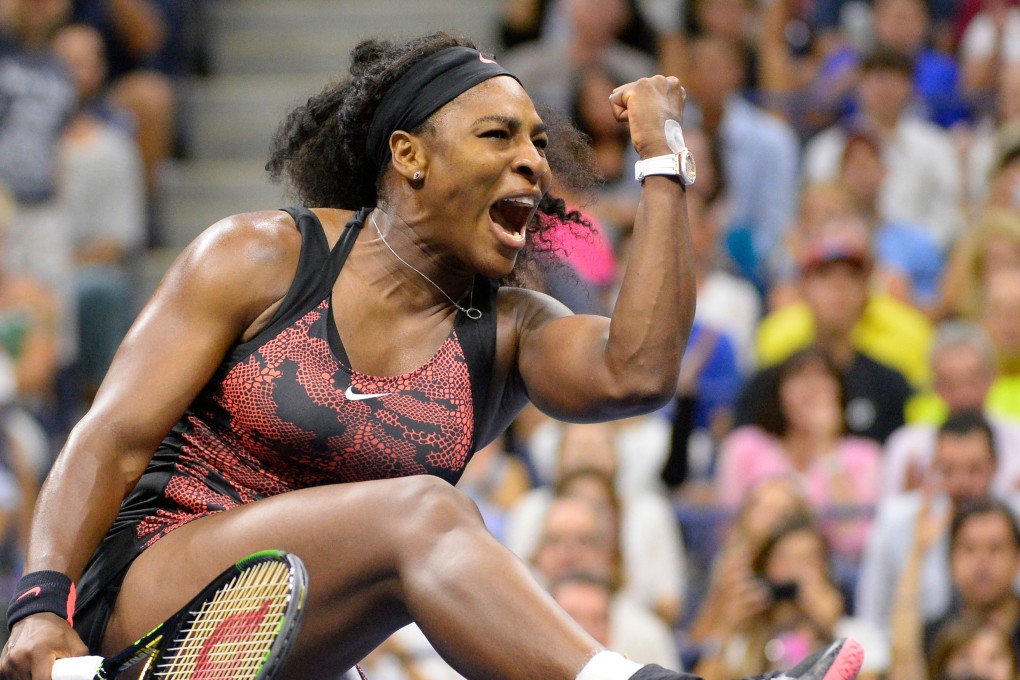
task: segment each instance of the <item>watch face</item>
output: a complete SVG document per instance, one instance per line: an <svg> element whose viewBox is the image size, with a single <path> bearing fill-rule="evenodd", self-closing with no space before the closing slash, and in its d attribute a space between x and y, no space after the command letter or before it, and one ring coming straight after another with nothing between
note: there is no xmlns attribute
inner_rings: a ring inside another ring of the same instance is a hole
<svg viewBox="0 0 1020 680"><path fill-rule="evenodd" d="M686 185L690 185L694 183L697 173L695 160L689 150L685 148L679 155L680 177L682 182Z"/></svg>

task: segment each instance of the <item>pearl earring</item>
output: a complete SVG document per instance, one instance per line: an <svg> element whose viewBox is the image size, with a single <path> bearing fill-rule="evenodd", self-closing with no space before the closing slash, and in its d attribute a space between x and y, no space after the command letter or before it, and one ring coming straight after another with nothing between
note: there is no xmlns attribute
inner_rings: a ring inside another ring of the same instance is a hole
<svg viewBox="0 0 1020 680"><path fill-rule="evenodd" d="M422 176L422 172L420 171L415 171L412 177L412 180L416 181L420 180Z"/></svg>

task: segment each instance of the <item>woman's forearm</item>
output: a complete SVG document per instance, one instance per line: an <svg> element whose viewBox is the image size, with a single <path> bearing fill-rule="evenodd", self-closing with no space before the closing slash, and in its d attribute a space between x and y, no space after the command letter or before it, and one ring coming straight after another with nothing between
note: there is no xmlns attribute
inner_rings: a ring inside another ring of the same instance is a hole
<svg viewBox="0 0 1020 680"><path fill-rule="evenodd" d="M133 483L116 457L109 454L112 438L103 432L91 433L80 424L72 434L41 489L32 521L25 571L50 570L62 572L75 581L79 578L87 562L114 521L120 505Z"/></svg>
<svg viewBox="0 0 1020 680"><path fill-rule="evenodd" d="M681 358L690 332L695 310L695 282L684 189L675 178L652 176L645 179L632 238L627 268L613 314L606 349L607 364L615 375L627 380L640 381L639 391L652 391L671 396L675 390Z"/></svg>

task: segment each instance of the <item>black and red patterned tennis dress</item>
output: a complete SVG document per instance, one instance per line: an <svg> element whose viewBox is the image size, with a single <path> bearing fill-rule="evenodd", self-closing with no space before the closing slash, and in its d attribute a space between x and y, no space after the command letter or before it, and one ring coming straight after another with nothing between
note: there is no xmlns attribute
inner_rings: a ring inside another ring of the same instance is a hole
<svg viewBox="0 0 1020 680"><path fill-rule="evenodd" d="M308 209L289 209L303 237L297 275L280 309L264 331L230 351L216 373L162 443L136 487L125 500L114 523L79 582L76 627L92 651L96 653L126 568L140 552L173 530L194 519L288 491L320 485L428 474L456 483L474 450L497 434L523 405L523 390L511 389L500 395L489 394L495 343L495 285L479 278L473 293L474 306L483 312L477 321L458 311L452 331L438 351L424 365L406 375L376 378L351 369L332 316L332 287L369 211L356 213L331 251L318 218Z"/></svg>

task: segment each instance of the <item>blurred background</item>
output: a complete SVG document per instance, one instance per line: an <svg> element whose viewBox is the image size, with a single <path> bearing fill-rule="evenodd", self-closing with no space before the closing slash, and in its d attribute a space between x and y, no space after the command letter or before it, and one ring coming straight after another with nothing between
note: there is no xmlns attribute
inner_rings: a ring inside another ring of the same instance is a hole
<svg viewBox="0 0 1020 680"><path fill-rule="evenodd" d="M557 254L540 263L532 284L581 313L611 314L641 191L631 172L637 157L606 102L614 86L655 73L678 76L688 92L683 131L698 164L698 181L686 191L698 289L697 316L673 402L657 414L599 425L566 425L528 409L498 441L478 452L459 486L474 498L495 535L527 562L559 603L600 641L638 661L685 668L712 680L726 680L788 666L834 636L853 635L867 648L864 678L1016 680L1020 642L1020 249L1020 0L28 0L0 0L0 590L9 591L20 572L27 523L39 487L74 422L87 410L118 344L174 257L203 229L232 213L283 207L294 201L264 171L272 134L288 111L345 74L350 49L365 36L404 37L439 30L465 34L519 76L537 104L570 118L589 137L602 180L593 196L561 180L554 191L591 220L593 234L554 233ZM363 664L373 680L427 680L457 677L412 625L395 635Z"/></svg>

